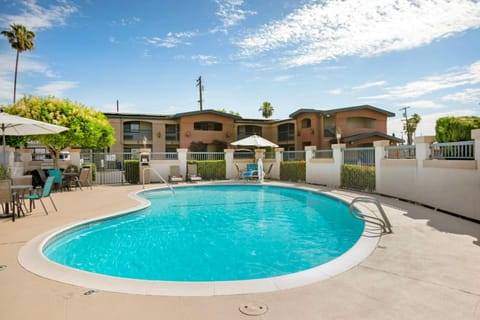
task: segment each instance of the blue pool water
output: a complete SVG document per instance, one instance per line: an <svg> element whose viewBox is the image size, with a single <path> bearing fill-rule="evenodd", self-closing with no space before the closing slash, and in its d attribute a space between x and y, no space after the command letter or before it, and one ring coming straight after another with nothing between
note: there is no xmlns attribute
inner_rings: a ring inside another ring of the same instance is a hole
<svg viewBox="0 0 480 320"><path fill-rule="evenodd" d="M152 203L149 208L130 214L88 225L65 232L56 237L44 247L44 256L53 261L74 268L106 275L137 279L173 281L222 281L267 278L305 270L325 263L339 256L352 247L362 234L364 223L350 217L347 205L340 201L321 194L290 188L256 185L214 185L210 186L180 187L175 189L175 196L167 189L144 192L140 194Z"/></svg>

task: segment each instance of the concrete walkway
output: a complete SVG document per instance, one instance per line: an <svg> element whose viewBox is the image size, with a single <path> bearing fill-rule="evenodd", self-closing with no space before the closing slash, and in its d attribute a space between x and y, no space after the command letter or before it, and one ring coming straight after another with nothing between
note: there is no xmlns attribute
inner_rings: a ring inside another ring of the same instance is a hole
<svg viewBox="0 0 480 320"><path fill-rule="evenodd" d="M333 278L303 287L270 293L206 297L173 297L149 296L102 292L85 295L89 288L78 287L42 278L23 269L17 261L18 250L28 241L36 236L59 226L126 209L137 205L137 201L127 196L132 190L139 190L141 186L106 187L100 185L91 190L58 193L52 194L60 211L52 211L46 217L39 204L32 214L13 223L8 219L0 219L0 265L6 266L0 273L0 319L83 319L322 319L449 319L480 320L480 225L412 204L380 197L393 226L394 233L383 236L377 249L359 265ZM239 311L239 307L250 302L268 306L268 311L260 316L246 316ZM348 198L356 194L340 190L317 188Z"/></svg>

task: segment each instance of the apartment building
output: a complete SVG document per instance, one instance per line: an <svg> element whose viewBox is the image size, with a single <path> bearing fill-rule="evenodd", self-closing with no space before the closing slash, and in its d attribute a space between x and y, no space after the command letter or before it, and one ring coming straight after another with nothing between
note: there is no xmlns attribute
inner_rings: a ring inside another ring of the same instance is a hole
<svg viewBox="0 0 480 320"><path fill-rule="evenodd" d="M376 140L388 140L393 144L402 143L402 139L387 134L387 119L395 114L385 110L368 105L363 105L329 110L307 109L300 109L291 114L288 119L279 120L259 119L250 119L214 110L195 111L168 115L124 113L104 113L115 130L116 142L110 149L111 152L134 152L142 148L144 144L154 152L172 152L179 148L191 149L192 146L204 146L204 151L221 151L233 141L255 134L274 142L286 150L302 150L305 146L314 145L319 149L325 149L338 142L347 144L347 147L354 147L371 146Z"/></svg>

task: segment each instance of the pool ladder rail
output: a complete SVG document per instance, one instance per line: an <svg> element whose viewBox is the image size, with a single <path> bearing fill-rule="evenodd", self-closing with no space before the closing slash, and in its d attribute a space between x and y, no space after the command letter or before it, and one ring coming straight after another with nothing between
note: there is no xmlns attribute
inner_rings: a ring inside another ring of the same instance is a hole
<svg viewBox="0 0 480 320"><path fill-rule="evenodd" d="M142 181L143 189L145 189L145 171L148 170L153 171L168 187L172 192L173 195L175 195L175 192L173 188L155 169L148 167L144 167L142 171Z"/></svg>
<svg viewBox="0 0 480 320"><path fill-rule="evenodd" d="M351 202L349 207L350 213L354 218L370 223L377 226L381 228L382 233L392 233L391 224L383 208L378 200L374 198L368 197L355 197ZM382 218L379 218L375 216L369 215L356 211L354 207L355 203L361 203L359 202L370 203L375 204L379 211Z"/></svg>

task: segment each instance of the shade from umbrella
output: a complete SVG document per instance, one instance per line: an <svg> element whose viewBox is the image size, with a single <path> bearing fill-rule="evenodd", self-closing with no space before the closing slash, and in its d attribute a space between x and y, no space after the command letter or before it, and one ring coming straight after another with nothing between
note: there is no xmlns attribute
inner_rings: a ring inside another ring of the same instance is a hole
<svg viewBox="0 0 480 320"><path fill-rule="evenodd" d="M35 135L54 134L62 132L68 130L68 128L26 118L2 112L0 112L0 127L2 136L3 148L3 164L6 165L6 154L5 149L6 145L5 140L5 136L18 136Z"/></svg>
<svg viewBox="0 0 480 320"><path fill-rule="evenodd" d="M278 147L278 145L264 138L257 135L253 135L236 141L231 143L231 145L238 146L245 146L266 147Z"/></svg>

